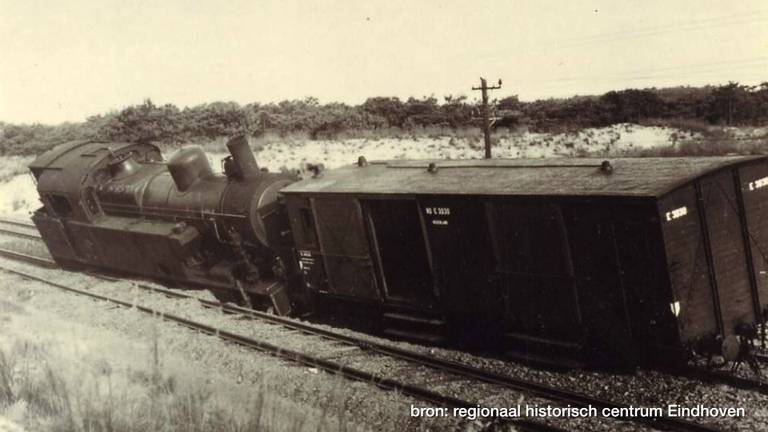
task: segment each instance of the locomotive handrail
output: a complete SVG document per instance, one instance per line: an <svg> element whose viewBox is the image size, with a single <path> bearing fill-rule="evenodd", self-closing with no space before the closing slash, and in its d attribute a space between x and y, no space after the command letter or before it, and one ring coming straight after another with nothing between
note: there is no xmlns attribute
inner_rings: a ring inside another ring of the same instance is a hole
<svg viewBox="0 0 768 432"><path fill-rule="evenodd" d="M175 213L190 213L196 216L199 215L202 217L209 216L229 217L230 218L246 219L247 216L240 214L236 214L197 210L191 209L175 208L170 210L159 207L139 205L124 204L108 202L101 203L106 210L112 207L117 208L132 209L139 209L131 213L138 214L148 214L142 210L148 209L161 212L155 215L164 216L171 215Z"/></svg>

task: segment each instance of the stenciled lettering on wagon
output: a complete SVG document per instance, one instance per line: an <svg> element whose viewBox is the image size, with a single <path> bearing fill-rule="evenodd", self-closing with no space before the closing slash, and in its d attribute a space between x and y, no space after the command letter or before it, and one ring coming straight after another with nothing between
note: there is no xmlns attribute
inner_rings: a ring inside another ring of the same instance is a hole
<svg viewBox="0 0 768 432"><path fill-rule="evenodd" d="M762 178L752 181L748 183L748 187L749 191L751 191L762 188L766 186L768 186L768 177L762 177Z"/></svg>
<svg viewBox="0 0 768 432"><path fill-rule="evenodd" d="M452 210L448 207L425 207L425 211L426 215L431 216L441 216L443 217L450 216ZM430 220L433 225L443 226L448 225L448 220L444 218L439 219L435 218Z"/></svg>
<svg viewBox="0 0 768 432"><path fill-rule="evenodd" d="M667 221L671 221L677 219L678 219L688 214L687 206L683 206L667 212L666 211L665 216Z"/></svg>
<svg viewBox="0 0 768 432"><path fill-rule="evenodd" d="M309 274L312 269L315 261L310 251L300 250L299 253L299 266L302 271L305 275Z"/></svg>
<svg viewBox="0 0 768 432"><path fill-rule="evenodd" d="M451 211L449 207L426 207L425 210L426 214L428 215L447 216L451 214Z"/></svg>

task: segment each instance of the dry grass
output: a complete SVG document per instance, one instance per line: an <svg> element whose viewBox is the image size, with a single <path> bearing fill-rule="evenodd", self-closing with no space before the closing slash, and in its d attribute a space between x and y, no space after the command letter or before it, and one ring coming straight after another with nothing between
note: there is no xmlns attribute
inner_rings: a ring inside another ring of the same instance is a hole
<svg viewBox="0 0 768 432"><path fill-rule="evenodd" d="M652 126L667 127L701 134L701 135L709 137L720 137L722 132L723 128L719 126L714 126L701 120L689 119L652 119L643 119L638 124L645 126Z"/></svg>
<svg viewBox="0 0 768 432"><path fill-rule="evenodd" d="M436 139L445 138L453 138L457 140L478 141L482 140L482 131L478 128L462 128L454 129L436 126L428 126L409 129L389 128L384 128L372 130L353 130L341 132L331 137L320 138L316 141L327 141L342 142L348 140L356 140L379 141L383 140L404 141L415 141L428 138ZM287 149L303 146L308 142L314 141L307 132L296 132L285 134L280 134L272 132L266 132L254 137L249 137L251 147L257 152L268 146L278 145ZM200 145L206 152L221 153L226 153L225 143L229 138L216 138L216 139L188 142L181 144L165 144L161 146L165 152L171 152L181 147L192 145ZM504 128L494 132L494 135L505 136L509 135L509 131Z"/></svg>
<svg viewBox="0 0 768 432"><path fill-rule="evenodd" d="M304 145L307 141L311 141L309 134L304 132L297 132L286 134L279 134L272 132L267 132L254 137L249 137L249 141L253 149L258 152L266 146L278 144L287 148ZM227 150L225 145L229 138L227 137L220 137L212 139L172 144L159 144L164 153L169 154L178 149L184 147L196 145L201 146L207 153L226 153Z"/></svg>
<svg viewBox="0 0 768 432"><path fill-rule="evenodd" d="M690 141L686 141L670 146L641 149L633 149L622 151L620 156L633 157L671 157L694 156L712 156L735 155L763 155L768 154L768 140L762 139L755 139L741 140L740 139L707 139Z"/></svg>
<svg viewBox="0 0 768 432"><path fill-rule="evenodd" d="M54 349L28 342L17 342L9 348L0 351L0 414L10 418L29 430L98 432L117 431L217 431L227 432L266 431L345 430L349 429L345 421L330 410L337 405L330 397L325 410L319 416L293 411L286 414L280 405L270 398L270 389L265 385L257 386L245 396L227 397L227 389L221 389L208 380L181 377L164 368L155 347L146 367L120 368L102 359L84 358L77 362L62 361Z"/></svg>

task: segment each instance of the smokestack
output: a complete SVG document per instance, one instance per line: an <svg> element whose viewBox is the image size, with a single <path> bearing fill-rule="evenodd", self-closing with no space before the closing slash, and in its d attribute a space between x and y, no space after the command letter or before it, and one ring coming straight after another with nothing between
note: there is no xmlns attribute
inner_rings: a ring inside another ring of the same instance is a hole
<svg viewBox="0 0 768 432"><path fill-rule="evenodd" d="M232 158L234 172L232 174L236 177L243 178L255 176L259 174L259 168L254 155L249 146L248 139L243 135L242 135L231 138L226 144Z"/></svg>

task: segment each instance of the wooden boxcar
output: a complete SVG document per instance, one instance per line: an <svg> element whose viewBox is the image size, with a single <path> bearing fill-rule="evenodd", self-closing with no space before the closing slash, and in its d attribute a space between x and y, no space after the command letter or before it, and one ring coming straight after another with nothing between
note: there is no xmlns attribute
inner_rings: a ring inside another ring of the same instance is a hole
<svg viewBox="0 0 768 432"><path fill-rule="evenodd" d="M317 303L345 311L358 311L379 324L384 334L433 341L454 340L466 345L499 346L512 355L572 364L662 364L683 362L696 346L724 343L756 329L768 312L768 158L760 157L573 159L366 162L322 173L283 189L305 284Z"/></svg>

